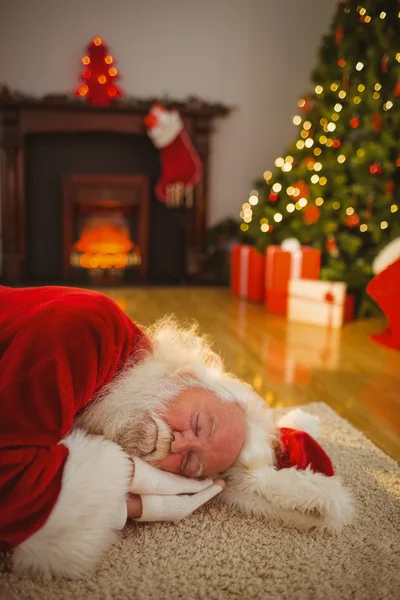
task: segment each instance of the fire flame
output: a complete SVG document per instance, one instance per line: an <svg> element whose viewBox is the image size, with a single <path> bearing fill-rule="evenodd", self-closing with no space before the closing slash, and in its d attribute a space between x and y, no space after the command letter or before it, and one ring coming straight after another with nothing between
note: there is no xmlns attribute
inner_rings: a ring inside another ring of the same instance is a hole
<svg viewBox="0 0 400 600"><path fill-rule="evenodd" d="M121 215L116 214L107 216L94 214L88 217L82 229L80 238L74 245L73 249L78 252L82 253L79 258L79 263L81 267L90 269L103 268L101 269L116 268L121 269L130 264L141 261L132 261L132 251L135 245L131 239L128 225L126 219Z"/></svg>

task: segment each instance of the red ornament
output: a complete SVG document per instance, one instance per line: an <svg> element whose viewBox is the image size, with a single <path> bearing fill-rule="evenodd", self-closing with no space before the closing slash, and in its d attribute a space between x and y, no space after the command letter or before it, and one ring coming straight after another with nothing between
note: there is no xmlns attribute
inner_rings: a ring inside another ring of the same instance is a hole
<svg viewBox="0 0 400 600"><path fill-rule="evenodd" d="M339 45L340 45L343 40L344 35L344 31L342 26L339 26L336 31L335 38L336 44Z"/></svg>
<svg viewBox="0 0 400 600"><path fill-rule="evenodd" d="M333 234L330 234L327 239L326 244L326 248L329 253L333 256L335 257L339 255L339 254L335 238Z"/></svg>
<svg viewBox="0 0 400 600"><path fill-rule="evenodd" d="M386 193L388 196L392 196L394 191L394 181L391 179L387 181L385 188Z"/></svg>
<svg viewBox="0 0 400 600"><path fill-rule="evenodd" d="M340 68L344 68L346 64L346 62L344 58L342 57L340 57L337 62L337 63Z"/></svg>
<svg viewBox="0 0 400 600"><path fill-rule="evenodd" d="M354 129L358 127L360 123L360 121L359 117L355 116L350 120L350 126Z"/></svg>
<svg viewBox="0 0 400 600"><path fill-rule="evenodd" d="M304 97L304 103L300 108L303 113L304 114L308 114L311 110L313 106L312 100L307 96L308 97Z"/></svg>
<svg viewBox="0 0 400 600"><path fill-rule="evenodd" d="M269 197L270 201L274 203L275 202L278 200L278 194L274 192L271 192L269 195Z"/></svg>
<svg viewBox="0 0 400 600"><path fill-rule="evenodd" d="M399 155L396 160L396 166L399 167L400 167L400 155Z"/></svg>
<svg viewBox="0 0 400 600"><path fill-rule="evenodd" d="M365 21L365 15L360 16L360 19L359 19L361 23L364 23Z"/></svg>
<svg viewBox="0 0 400 600"><path fill-rule="evenodd" d="M339 139L335 139L333 142L333 147L335 148L339 148L341 144L341 141Z"/></svg>
<svg viewBox="0 0 400 600"><path fill-rule="evenodd" d="M76 90L76 94L81 97L87 98L90 103L95 106L109 106L116 97L121 95L120 89L116 86L115 81L118 75L116 67L110 67L114 60L107 47L103 42L101 38L96 36L87 47L87 53L82 59L82 63L87 67L84 71L81 76L84 81Z"/></svg>
<svg viewBox="0 0 400 600"><path fill-rule="evenodd" d="M87 85L85 84L79 86L76 93L80 96L83 97L87 96L89 93L89 89Z"/></svg>
<svg viewBox="0 0 400 600"><path fill-rule="evenodd" d="M389 57L388 55L384 55L381 62L381 68L382 72L386 73L388 70Z"/></svg>
<svg viewBox="0 0 400 600"><path fill-rule="evenodd" d="M303 209L302 215L304 222L308 225L315 223L319 220L321 212L319 208L315 205L314 204L310 204Z"/></svg>
<svg viewBox="0 0 400 600"><path fill-rule="evenodd" d="M375 132L380 132L382 129L382 118L380 114L378 113L374 113L371 117L372 127Z"/></svg>
<svg viewBox="0 0 400 600"><path fill-rule="evenodd" d="M383 171L382 167L379 163L375 162L370 167L370 173L374 175L381 175Z"/></svg>
<svg viewBox="0 0 400 600"><path fill-rule="evenodd" d="M394 89L394 95L397 96L395 97L400 96L400 81L397 81L397 82Z"/></svg>
<svg viewBox="0 0 400 600"><path fill-rule="evenodd" d="M305 158L303 162L305 166L314 165L316 161L312 156L309 156Z"/></svg>
<svg viewBox="0 0 400 600"><path fill-rule="evenodd" d="M297 188L299 191L299 193L295 195L295 198L298 199L303 197L307 199L308 199L309 193L309 187L304 180L300 180L293 184L293 187Z"/></svg>
<svg viewBox="0 0 400 600"><path fill-rule="evenodd" d="M358 215L354 213L346 218L345 223L348 227L353 228L357 226L359 224L360 220L359 216Z"/></svg>

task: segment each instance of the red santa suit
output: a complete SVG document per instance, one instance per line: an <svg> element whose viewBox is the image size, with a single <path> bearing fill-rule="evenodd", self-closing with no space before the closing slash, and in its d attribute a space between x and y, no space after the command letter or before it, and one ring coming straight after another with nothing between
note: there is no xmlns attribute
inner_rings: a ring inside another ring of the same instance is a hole
<svg viewBox="0 0 400 600"><path fill-rule="evenodd" d="M390 348L400 350L400 313L399 308L400 286L400 237L393 240L382 249L373 262L373 269L375 276L369 283L367 287L367 292L379 306L387 318L388 323L388 327L380 333L371 335L371 338L375 341Z"/></svg>
<svg viewBox="0 0 400 600"><path fill-rule="evenodd" d="M74 573L73 561L77 561L76 572L92 566L114 538L129 482L130 465L128 457L118 445L97 436L69 435L76 413L91 401L102 388L122 369L129 359L140 360L150 349L150 339L109 299L100 293L70 288L50 287L19 289L0 287L0 541L3 550L19 546L14 554L16 566L28 566L46 571L46 552L59 555L59 560L69 563L69 573ZM90 548L92 556L85 565L82 548ZM85 483L89 486L83 494Z"/></svg>

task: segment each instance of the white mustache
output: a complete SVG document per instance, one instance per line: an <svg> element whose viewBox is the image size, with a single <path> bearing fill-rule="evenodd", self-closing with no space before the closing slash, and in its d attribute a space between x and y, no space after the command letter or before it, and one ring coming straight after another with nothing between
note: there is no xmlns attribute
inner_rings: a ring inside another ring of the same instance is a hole
<svg viewBox="0 0 400 600"><path fill-rule="evenodd" d="M150 454L145 457L145 460L149 462L156 462L166 457L170 452L172 440L173 439L172 432L170 428L165 422L164 420L158 417L153 414L152 418L156 425L157 429L157 438L155 441L155 449Z"/></svg>

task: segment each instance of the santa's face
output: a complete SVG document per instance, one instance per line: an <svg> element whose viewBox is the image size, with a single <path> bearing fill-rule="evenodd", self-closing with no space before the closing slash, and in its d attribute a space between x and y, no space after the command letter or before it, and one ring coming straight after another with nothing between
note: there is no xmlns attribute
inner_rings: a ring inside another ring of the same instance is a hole
<svg viewBox="0 0 400 600"><path fill-rule="evenodd" d="M243 410L236 403L221 401L214 393L199 387L193 387L182 392L170 402L163 418L171 433L171 441L169 451L162 459L152 461L155 465L162 469L189 477L215 477L233 465L238 458L245 442L246 427Z"/></svg>
<svg viewBox="0 0 400 600"><path fill-rule="evenodd" d="M135 394L129 372L127 377L120 379L103 394L100 400L88 406L77 421L77 425L82 427L91 433L100 434L118 443L130 456L137 456L164 470L190 477L213 477L229 468L237 460L245 442L246 429L244 413L236 403L223 401L214 393L199 387L191 387L184 389L180 386L165 381L155 390L155 382L147 381L136 388Z"/></svg>

